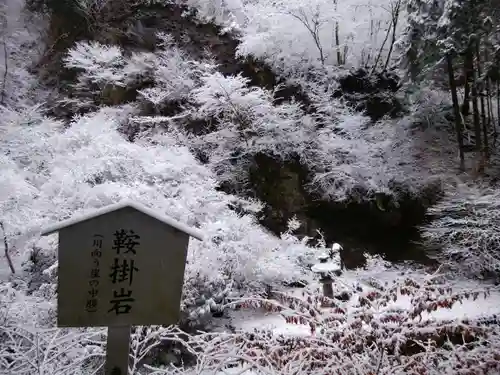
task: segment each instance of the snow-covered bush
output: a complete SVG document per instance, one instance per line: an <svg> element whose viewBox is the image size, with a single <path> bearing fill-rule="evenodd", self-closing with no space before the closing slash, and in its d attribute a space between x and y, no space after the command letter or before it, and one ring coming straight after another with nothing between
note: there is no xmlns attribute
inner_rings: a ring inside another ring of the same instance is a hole
<svg viewBox="0 0 500 375"><path fill-rule="evenodd" d="M18 280L14 283L0 283L0 373L16 375L43 374L63 374L77 369L81 366L88 368L89 372L97 366L104 354L102 346L98 343L103 339L103 330L65 329L54 329L55 315L55 301L39 295L27 295L22 281Z"/></svg>
<svg viewBox="0 0 500 375"><path fill-rule="evenodd" d="M81 69L83 74L80 74L80 79L85 83L114 83L124 85L125 75L121 72L125 65L125 60L121 48L117 46L107 46L103 45L98 42L78 42L69 52L65 62L66 67Z"/></svg>
<svg viewBox="0 0 500 375"><path fill-rule="evenodd" d="M219 73L213 73L202 76L202 85L191 92L191 99L195 106L193 112L195 117L215 119L217 126L217 130L199 138L194 143L210 156L212 165L220 172L222 178L240 171L233 167L240 160L244 161L257 153L262 152L285 158L293 153L303 155L306 148L310 147L310 141L315 130L315 122L303 112L298 104L286 103L274 106L272 94L268 91L248 85L248 80L241 76L231 77L225 77ZM236 153L238 157L230 157Z"/></svg>
<svg viewBox="0 0 500 375"><path fill-rule="evenodd" d="M482 316L473 319L449 320L437 317L441 310L448 309L466 299L476 300L480 296L480 292L452 291L446 279L436 275L430 275L424 278L406 277L391 285L373 279L367 280L368 286L353 286L351 301L321 298L314 290L307 289L302 293L290 294L273 291L273 300L256 296L229 300L225 308L260 310L282 315L287 324L305 325L311 334L291 335L276 335L264 328L251 331L215 332L190 335L171 327L136 327L131 337L131 373L152 374L195 374L214 373L234 367L250 370L256 374L358 374L377 373L413 374L453 374L481 370L483 374L494 374L499 370L500 347L495 332L496 317ZM29 341L30 335L19 336L11 335L0 346L0 369L17 369L12 374L27 374L37 369L43 374L51 373L50 366L58 370L79 368L89 371L92 366L101 366L105 333L101 330L39 330L35 334L36 341ZM195 360L194 366L149 365L143 360L163 343L175 343L175 350L190 354ZM34 358L29 362L24 356L30 353L33 349ZM69 355L61 356L62 350L71 348ZM10 332L1 325L0 332ZM43 341L46 334L52 341Z"/></svg>
<svg viewBox="0 0 500 375"><path fill-rule="evenodd" d="M239 204L250 209L259 206L216 191L217 182L211 172L194 159L188 148L182 144L183 134L160 132L137 139L135 143L128 142L117 130L134 110L131 106L112 109L104 109L94 114L75 119L71 127L63 130L60 124L35 113L16 117L10 112L12 124L2 138L0 149L13 151L2 160L12 175L12 180L2 180L1 199L2 217L8 237L19 251L25 249L24 234L37 230L41 225L67 218L126 198L130 198L167 213L176 219L189 225L201 228L207 235L207 242L192 241L189 254L189 265L186 272L187 285L192 285L191 279L209 280L222 285L232 283L244 289L257 289L259 284L293 280L301 275L296 259L287 254L285 243L264 232L250 215L242 216L231 210L229 206ZM196 290L185 292L186 298L197 298Z"/></svg>
<svg viewBox="0 0 500 375"><path fill-rule="evenodd" d="M213 66L207 62L196 62L191 60L174 45L170 35L162 33L157 33L159 51L155 54L144 52L134 52L126 57L123 50L117 46L109 46L93 41L78 42L74 47L70 49L64 61L66 68L76 69L78 73L78 81L74 87L83 97L88 97L89 93L106 95L106 91L117 87L123 90L137 90L138 97L158 109L165 103L178 101L186 98L190 92L196 85L200 75L206 71L213 70Z"/></svg>
<svg viewBox="0 0 500 375"><path fill-rule="evenodd" d="M334 200L342 200L353 198L362 200L371 196L375 193L385 193L391 195L391 182L395 180L403 182L404 178L394 166L400 159L395 157L395 150L399 140L403 139L400 133L401 129L390 127L385 123L370 125L367 118L356 114L346 114L339 117L337 127L325 127L317 132L317 146L311 150L311 167L316 173L312 182L312 188L316 189L327 197ZM357 190L362 195L356 195Z"/></svg>
<svg viewBox="0 0 500 375"><path fill-rule="evenodd" d="M228 31L240 30L242 25L244 25L247 21L247 16L245 7L247 3L251 3L253 0L217 0L208 2L201 0L183 0L179 1L171 0L155 0L161 2L175 2L184 4L191 8L196 10L197 16L202 22L213 22L219 25L225 26L225 30Z"/></svg>
<svg viewBox="0 0 500 375"><path fill-rule="evenodd" d="M0 373L14 375L29 375L33 374L46 375L78 374L87 375L99 373L104 364L107 332L106 328L54 328L55 320L55 302L39 296L27 296L21 285L13 285L6 283L0 286ZM132 330L130 340L130 356L129 374L142 374L149 373L144 367L146 360L155 353L156 348L166 341L171 343L183 334L179 329L172 327L151 326L145 327L137 326Z"/></svg>
<svg viewBox="0 0 500 375"><path fill-rule="evenodd" d="M498 217L500 195L495 187L458 185L459 186L449 188L443 200L430 209L429 213L433 219L430 223L424 226L422 234L428 245L437 247L436 257L442 261L446 261L453 269L461 271L467 275L472 275L480 277L493 277L497 279L500 275L500 243Z"/></svg>
<svg viewBox="0 0 500 375"><path fill-rule="evenodd" d="M445 117L449 112L452 105L449 93L438 90L433 90L425 83L415 87L408 88L407 93L411 113L414 114L415 122L420 121L424 127L425 126L438 128L443 126L449 124L449 120Z"/></svg>
<svg viewBox="0 0 500 375"><path fill-rule="evenodd" d="M156 56L151 53L134 53L128 58L124 58L123 51L120 47L103 45L98 42L93 41L89 42L78 42L73 48L69 50L68 54L64 61L66 67L79 70L78 79L78 86L82 89L88 88L94 85L102 89L107 85L114 85L122 87L126 87L135 83L139 78L146 79L152 75L156 67Z"/></svg>
<svg viewBox="0 0 500 375"><path fill-rule="evenodd" d="M247 160L257 153L264 153L283 160L293 155L298 155L303 163L314 175L309 188L332 200L361 199L377 193L393 194L391 184L396 181L402 183L420 179L412 173L411 167L401 168L402 161L412 166L412 155L406 152L411 146L410 129L397 123L382 122L377 124L371 124L368 118L350 110L338 100L329 99L330 91L323 91L323 100L319 102L321 111L314 115L307 115L298 103L273 104L273 97L271 92L248 85L248 80L242 77L224 77L219 73L208 73L202 77L202 84L191 92L191 102L195 105L190 112L192 116L214 119L218 129L194 140L194 145L210 157L210 162L223 179L244 179L241 173L245 171Z"/></svg>
<svg viewBox="0 0 500 375"><path fill-rule="evenodd" d="M196 87L201 75L214 69L212 65L208 63L193 61L185 54L176 47L171 36L160 32L158 35L160 51L156 54L155 59L154 74L153 78L155 83L155 87L150 87L139 90L139 94L147 101L156 106L166 102L170 102L185 99L189 96L191 91Z"/></svg>
<svg viewBox="0 0 500 375"><path fill-rule="evenodd" d="M378 373L411 374L445 374L468 373L479 370L484 374L495 374L499 369L499 343L495 333L496 317L484 317L455 321L433 317L441 312L466 299L476 300L480 293L455 292L449 288L446 279L436 274L427 276L423 279L408 277L390 285L372 279L365 289L357 287L351 300L345 302L323 298L311 291L296 295L273 293L275 299L264 299L258 296L231 302L240 309L261 310L282 315L288 324L304 325L310 328L311 334L291 335L277 335L265 329L242 332L201 334L184 341L191 351L197 354L197 365L191 370L193 374L212 373L220 369L235 367L244 373L245 369L257 374L374 374ZM183 373L184 369L177 370L157 368L157 374L174 373Z"/></svg>
<svg viewBox="0 0 500 375"><path fill-rule="evenodd" d="M91 330L83 330L79 332L75 330L33 328L26 325L18 325L14 327L6 327L0 326L0 335L3 339L0 348L0 372L7 374L24 375L34 374L47 375L59 375L78 372L84 374L94 373L102 366L104 354L103 345L98 342L102 340L102 333Z"/></svg>

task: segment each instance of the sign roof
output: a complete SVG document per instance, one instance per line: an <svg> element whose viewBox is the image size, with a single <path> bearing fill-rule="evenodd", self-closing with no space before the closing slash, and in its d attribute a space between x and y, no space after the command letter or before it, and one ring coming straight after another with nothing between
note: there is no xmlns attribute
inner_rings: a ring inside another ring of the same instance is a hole
<svg viewBox="0 0 500 375"><path fill-rule="evenodd" d="M122 200L121 202L103 207L95 210L87 214L82 215L59 222L44 228L41 234L43 236L52 234L61 230L67 227L72 226L85 221L128 207L132 208L145 214L159 221L191 236L201 241L203 240L203 234L198 230L190 227L141 204L130 200Z"/></svg>

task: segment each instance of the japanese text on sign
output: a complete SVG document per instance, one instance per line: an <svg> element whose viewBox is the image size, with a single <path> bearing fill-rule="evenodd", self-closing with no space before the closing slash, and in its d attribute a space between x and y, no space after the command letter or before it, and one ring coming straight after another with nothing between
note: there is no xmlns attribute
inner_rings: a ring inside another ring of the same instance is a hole
<svg viewBox="0 0 500 375"><path fill-rule="evenodd" d="M103 236L99 234L94 234L93 236L91 256L92 258L92 266L89 277L90 276L88 284L89 288L85 307L87 312L96 312L98 307L99 282L100 276L100 259L102 255Z"/></svg>
<svg viewBox="0 0 500 375"><path fill-rule="evenodd" d="M132 230L128 230L120 229L114 233L114 238L112 250L116 252L113 262L110 267L109 279L114 286L112 298L109 302L111 306L107 313L113 313L117 315L131 313L135 299L133 296L133 288L134 274L139 271L135 264L135 257L137 249L140 245L140 236Z"/></svg>

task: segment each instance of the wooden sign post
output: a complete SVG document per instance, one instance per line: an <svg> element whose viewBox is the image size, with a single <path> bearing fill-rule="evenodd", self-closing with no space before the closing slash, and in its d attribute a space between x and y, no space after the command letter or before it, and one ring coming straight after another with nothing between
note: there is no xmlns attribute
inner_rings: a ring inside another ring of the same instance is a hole
<svg viewBox="0 0 500 375"><path fill-rule="evenodd" d="M58 314L57 321L59 327L108 327L107 351L105 375L127 375L131 325L169 325L179 322L180 304L189 236L202 240L201 233L139 204L126 201L97 210L91 214L58 223L44 230L42 236L59 232L58 265Z"/></svg>

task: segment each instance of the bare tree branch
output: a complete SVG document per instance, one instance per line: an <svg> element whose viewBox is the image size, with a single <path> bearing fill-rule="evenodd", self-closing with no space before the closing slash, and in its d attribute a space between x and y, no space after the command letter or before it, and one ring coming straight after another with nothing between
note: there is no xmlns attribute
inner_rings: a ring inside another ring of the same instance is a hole
<svg viewBox="0 0 500 375"><path fill-rule="evenodd" d="M0 104L5 104L6 92L6 86L8 71L8 54L7 47L5 39L3 40L4 60L5 69L3 77L2 88L0 94Z"/></svg>
<svg viewBox="0 0 500 375"><path fill-rule="evenodd" d="M288 12L286 13L299 21L304 25L311 35L320 55L320 60L323 66L325 63L325 59L323 47L320 38L319 34L321 23L319 19L319 10L315 13L312 21L310 22L308 18L303 9L299 10L299 15L292 12Z"/></svg>
<svg viewBox="0 0 500 375"><path fill-rule="evenodd" d="M395 3L391 3L391 9L392 31L392 36L390 45L389 50L387 54L386 61L384 66L384 70L386 70L389 64L392 53L396 39L396 31L399 19L400 11L402 3L402 1L401 0L397 0Z"/></svg>
<svg viewBox="0 0 500 375"><path fill-rule="evenodd" d="M10 270L12 274L15 274L15 269L11 258L9 253L9 249L6 232L5 229L3 222L0 221L0 229L1 227L3 233L4 249L5 256L7 260Z"/></svg>

